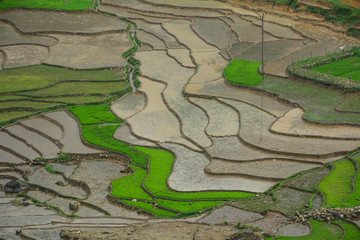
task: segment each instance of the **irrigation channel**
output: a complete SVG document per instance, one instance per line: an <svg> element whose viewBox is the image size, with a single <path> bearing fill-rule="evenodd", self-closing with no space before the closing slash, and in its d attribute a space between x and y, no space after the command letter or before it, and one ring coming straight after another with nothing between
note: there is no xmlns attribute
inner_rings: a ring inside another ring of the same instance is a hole
<svg viewBox="0 0 360 240"><path fill-rule="evenodd" d="M129 74L129 81L132 88L132 91L135 92L136 90L136 88L134 84L133 78L133 74L135 70L135 66L130 62L128 60L131 56L131 55L126 58L126 62L130 64L131 70ZM138 50L140 47L135 40L135 31L134 29L131 33L131 40Z"/></svg>

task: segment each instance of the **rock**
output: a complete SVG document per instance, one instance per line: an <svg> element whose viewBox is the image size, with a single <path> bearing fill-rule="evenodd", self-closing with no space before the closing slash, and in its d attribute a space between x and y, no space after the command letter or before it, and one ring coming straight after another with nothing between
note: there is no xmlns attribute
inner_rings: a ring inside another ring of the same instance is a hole
<svg viewBox="0 0 360 240"><path fill-rule="evenodd" d="M6 193L18 193L27 188L27 186L19 181L20 180L13 180L5 184L5 189L4 189Z"/></svg>
<svg viewBox="0 0 360 240"><path fill-rule="evenodd" d="M59 186L65 186L65 183L61 181L57 181L55 184Z"/></svg>
<svg viewBox="0 0 360 240"><path fill-rule="evenodd" d="M70 202L69 205L69 209L73 211L78 211L79 207L80 207L80 203L76 201L72 201L74 202Z"/></svg>

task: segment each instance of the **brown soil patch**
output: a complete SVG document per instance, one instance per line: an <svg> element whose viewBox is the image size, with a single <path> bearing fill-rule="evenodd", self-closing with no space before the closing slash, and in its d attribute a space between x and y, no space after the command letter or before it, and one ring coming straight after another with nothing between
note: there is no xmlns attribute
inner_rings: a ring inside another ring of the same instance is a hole
<svg viewBox="0 0 360 240"><path fill-rule="evenodd" d="M292 52L295 52L299 50L304 47L303 41L281 39L283 40L279 40L264 42L264 61L269 62L280 58ZM241 59L260 62L261 60L261 42L259 42L237 55L232 56L237 59Z"/></svg>
<svg viewBox="0 0 360 240"><path fill-rule="evenodd" d="M144 43L150 45L153 49L160 50L165 50L166 48L166 46L164 42L155 36L147 32L140 30L138 30L137 33L137 37Z"/></svg>
<svg viewBox="0 0 360 240"><path fill-rule="evenodd" d="M66 183L68 182L64 179L62 175L49 173L44 167L37 169L32 175L28 176L29 180L29 182L51 189L59 193L64 195L82 199L86 197L88 195L87 194L82 188L73 186L69 184ZM56 183L61 182L65 184L62 186Z"/></svg>
<svg viewBox="0 0 360 240"><path fill-rule="evenodd" d="M218 51L211 51L207 52L196 52L192 53L192 57L193 56L196 63L199 67L197 73L192 77L190 82L193 83L202 83L209 82L222 78L222 73L225 67L227 66L228 62L220 55Z"/></svg>
<svg viewBox="0 0 360 240"><path fill-rule="evenodd" d="M232 29L240 36L240 41L243 42L260 42L261 40L261 27L257 26L253 24L249 21L244 20L237 16L233 15L226 15L230 18L236 22L232 25ZM278 39L266 33L264 35L264 41L272 41Z"/></svg>
<svg viewBox="0 0 360 240"><path fill-rule="evenodd" d="M48 159L57 157L60 152L60 149L52 142L48 139L19 125L13 125L9 127L4 128L7 130L18 137L22 138L23 139L29 144L30 144L35 148L40 151L43 158Z"/></svg>
<svg viewBox="0 0 360 240"><path fill-rule="evenodd" d="M168 183L171 188L178 191L195 191L218 190L231 190L257 192L263 192L272 186L275 183L271 181L266 181L241 177L212 177L204 173L204 168L209 164L209 160L204 154L195 152L179 145L166 143L160 145L163 147L170 150L176 154L176 158L172 173L168 179Z"/></svg>
<svg viewBox="0 0 360 240"><path fill-rule="evenodd" d="M295 108L286 113L283 117L281 117L271 126L271 130L276 133L288 135L303 136L315 136L335 138L360 138L360 127L344 126L333 126L313 124L303 121L302 116L304 115L304 111L300 108Z"/></svg>
<svg viewBox="0 0 360 240"><path fill-rule="evenodd" d="M207 133L212 136L220 136L237 135L239 128L239 117L236 111L225 105L215 100L211 100L196 98L189 98L189 100L204 109L207 114L209 118L209 124L206 129Z"/></svg>
<svg viewBox="0 0 360 240"><path fill-rule="evenodd" d="M264 21L264 31L268 32L280 38L294 39L298 39L299 40L304 39L301 35L295 32L288 27L286 26L282 26L277 24ZM261 27L261 21L259 20L255 20L257 21L253 21L253 24L258 26Z"/></svg>
<svg viewBox="0 0 360 240"><path fill-rule="evenodd" d="M64 129L64 134L61 139L58 140L63 144L63 148L61 149L63 152L74 153L98 153L99 151L92 148L90 148L84 145L81 138L79 127L75 119L72 118L69 114L64 111L54 111L56 112L52 112L44 114L46 116L52 119L62 125Z"/></svg>
<svg viewBox="0 0 360 240"><path fill-rule="evenodd" d="M44 62L44 60L48 57L49 53L49 51L47 47L40 46L36 45L14 45L16 46L12 46L0 47L0 51L4 52L6 56L6 60L3 65L4 69L21 67L40 64Z"/></svg>
<svg viewBox="0 0 360 240"><path fill-rule="evenodd" d="M276 98L266 96L262 95L255 91L238 87L234 87L228 84L226 84L224 79L220 79L209 83L193 84L188 84L185 89L187 93L195 94L220 97L236 99L242 101L252 104L266 110L279 117L286 113L287 111L291 109L289 106L276 100Z"/></svg>
<svg viewBox="0 0 360 240"><path fill-rule="evenodd" d="M310 201L310 199L313 194L314 193L304 192L289 188L282 188L276 192L275 191L274 196L277 201L269 207L269 209L282 212L289 216L290 216L294 215L296 211L300 211L309 207Z"/></svg>
<svg viewBox="0 0 360 240"><path fill-rule="evenodd" d="M212 173L225 175L229 174L230 175L238 174L245 175L249 175L257 177L262 177L276 179L284 179L296 173L307 170L317 167L322 166L318 164L304 163L285 160L274 159L258 161L246 162L234 162L222 161L217 159L213 159L210 164L207 168L208 171Z"/></svg>
<svg viewBox="0 0 360 240"><path fill-rule="evenodd" d="M331 172L331 170L327 168L323 168L318 170L312 171L308 173L303 174L295 179L289 181L284 185L300 188L311 190L315 190L320 182Z"/></svg>
<svg viewBox="0 0 360 240"><path fill-rule="evenodd" d="M182 89L194 72L194 70L192 69L181 67L174 59L170 57L163 51L153 51L149 52L141 52L136 54L136 57L142 62L141 69L143 75L157 80L161 80L167 82L167 86L163 94L165 103L177 114L181 121L183 134L203 146L210 146L211 142L204 132L208 121L207 117L201 109L187 101L187 99L183 97ZM165 70L163 66L166 66Z"/></svg>
<svg viewBox="0 0 360 240"><path fill-rule="evenodd" d="M126 142L134 145L147 146L156 147L156 144L153 143L149 141L143 140L135 136L130 132L130 128L129 125L125 124L117 129L114 134L114 138L118 139L118 140Z"/></svg>
<svg viewBox="0 0 360 240"><path fill-rule="evenodd" d="M63 132L61 128L55 124L43 118L39 117L35 117L35 118L26 119L21 121L21 123L36 130L41 132L54 139L59 139L63 136Z"/></svg>
<svg viewBox="0 0 360 240"><path fill-rule="evenodd" d="M138 78L142 83L139 90L144 92L147 96L148 101L146 106L144 110L130 118L126 121L131 125L131 127L134 133L139 136L157 141L163 141L178 142L184 144L193 148L198 149L193 144L183 138L180 132L180 124L177 118L168 110L161 97L161 94L165 87L163 84L156 82L151 81L143 77Z"/></svg>
<svg viewBox="0 0 360 240"><path fill-rule="evenodd" d="M239 221L241 224L245 224L264 217L261 214L248 211L240 209L230 206L225 206L221 208L213 211L213 212L206 216L202 218L198 221L199 223L214 224L223 224L225 221L231 224L237 224Z"/></svg>
<svg viewBox="0 0 360 240"><path fill-rule="evenodd" d="M216 46L220 49L226 50L234 43L238 41L238 37L228 25L223 21L218 18L197 18L192 25L194 31L202 38L207 42L211 44Z"/></svg>
<svg viewBox="0 0 360 240"><path fill-rule="evenodd" d="M167 49L167 52L170 56L175 58L181 65L186 67L190 67L194 68L195 66L191 58L190 59L190 54L189 50L185 49Z"/></svg>
<svg viewBox="0 0 360 240"><path fill-rule="evenodd" d="M237 58L234 56L237 56L241 54L241 52L242 52L246 49L253 45L253 43L243 42L239 42L232 44L232 45L229 50L229 52L231 56L232 59Z"/></svg>
<svg viewBox="0 0 360 240"><path fill-rule="evenodd" d="M5 45L26 44L37 44L47 46L51 46L56 44L57 43L56 39L50 38L52 37L42 36L38 36L21 34L14 29L10 24L2 22L0 22L0 31L1 35L0 40L0 45Z"/></svg>
<svg viewBox="0 0 360 240"><path fill-rule="evenodd" d="M4 132L0 132L0 145L6 148L10 149L15 152L29 159L34 159L38 157L40 157L40 155L31 148L28 146L23 142L10 136L10 135Z"/></svg>
<svg viewBox="0 0 360 240"><path fill-rule="evenodd" d="M155 24L146 22L146 21L141 20L137 20L135 21L138 27L138 28L151 33L155 35L159 38L163 40L168 48L183 48L183 47L173 36L168 33L162 28L160 24Z"/></svg>
<svg viewBox="0 0 360 240"><path fill-rule="evenodd" d="M0 164L3 163L14 163L12 164L24 163L24 160L20 159L20 158L15 156L12 154L0 149Z"/></svg>
<svg viewBox="0 0 360 240"><path fill-rule="evenodd" d="M216 48L208 44L194 33L191 28L191 22L187 20L172 20L172 21L164 23L163 26L166 30L172 34L174 34L179 41L189 47L192 52L201 51L213 51L217 50Z"/></svg>
<svg viewBox="0 0 360 240"><path fill-rule="evenodd" d="M310 234L311 230L308 226L301 223L294 223L281 227L280 227L277 233L280 236L292 237L305 236Z"/></svg>
<svg viewBox="0 0 360 240"><path fill-rule="evenodd" d="M276 119L275 117L250 105L237 101L227 100L223 99L223 101L235 107L241 115L241 127L239 135L243 140L250 144L281 153L286 153L291 154L291 153L307 155L311 154L316 155L322 155L332 153L341 153L345 151L351 151L360 146L360 142L355 140L353 141L329 140L331 139L303 138L273 134L268 131L269 128Z"/></svg>
<svg viewBox="0 0 360 240"><path fill-rule="evenodd" d="M289 219L281 214L273 212L270 212L266 217L260 220L250 223L253 226L259 227L260 228L266 232L270 233L271 234L275 234L279 228L285 226Z"/></svg>
<svg viewBox="0 0 360 240"><path fill-rule="evenodd" d="M170 20L172 18L162 18L154 16L148 16L149 14L151 15L151 13L147 13L139 14L135 13L132 11L126 8L110 6L111 5L102 5L104 4L100 5L99 10L101 11L110 13L115 14L120 17L124 17L130 19L143 19L147 21L147 22L156 23L162 23Z"/></svg>
<svg viewBox="0 0 360 240"><path fill-rule="evenodd" d="M106 197L109 193L109 186L113 180L126 176L127 174L120 172L125 169L125 164L122 162L114 160L102 160L88 161L81 161L75 171L71 178L72 179L84 182L89 188L91 190L86 202L90 203L98 207L107 211L113 216L118 216L128 218L145 218L140 216L136 212L128 210L119 206L114 205L110 204Z"/></svg>
<svg viewBox="0 0 360 240"><path fill-rule="evenodd" d="M127 1L108 0L104 0L103 3L106 4L111 4L116 5L122 7L127 7L131 9L138 10L145 12L150 12L154 13L155 11L158 15L169 14L177 16L197 16L214 17L218 17L222 15L223 14L219 13L213 11L197 9L192 9L188 8L188 9L171 8L164 6L155 6L148 4L147 4L142 1L135 0Z"/></svg>
<svg viewBox="0 0 360 240"><path fill-rule="evenodd" d="M22 10L13 10L1 13L0 15L0 19L4 19L14 23L22 32L61 32L84 33L95 33L109 31L124 31L128 25L124 22L116 20L114 18L92 12L77 14L79 13L32 10Z"/></svg>
<svg viewBox="0 0 360 240"><path fill-rule="evenodd" d="M110 107L111 111L118 117L121 119L125 119L130 117L136 114L145 108L146 104L146 97L143 93L139 92L137 93L130 93L119 99L113 102L112 103Z"/></svg>
<svg viewBox="0 0 360 240"><path fill-rule="evenodd" d="M87 69L107 67L125 66L125 62L121 55L124 52L129 49L132 45L126 33L111 33L97 36L88 36L64 35L56 34L51 36L53 36L60 40L57 45L50 47L50 54L45 63L80 69Z"/></svg>
<svg viewBox="0 0 360 240"><path fill-rule="evenodd" d="M211 226L203 224L195 224L183 222L165 222L161 223L155 223L136 225L129 227L120 229L115 231L111 230L106 231L102 230L98 231L91 231L85 230L81 231L77 230L65 230L60 233L63 239L81 239L85 240L96 239L107 239L111 240L120 239L135 239L154 240L152 239L171 240L175 239L182 240L200 240L211 239L218 240L227 238L239 231L239 230L231 226Z"/></svg>

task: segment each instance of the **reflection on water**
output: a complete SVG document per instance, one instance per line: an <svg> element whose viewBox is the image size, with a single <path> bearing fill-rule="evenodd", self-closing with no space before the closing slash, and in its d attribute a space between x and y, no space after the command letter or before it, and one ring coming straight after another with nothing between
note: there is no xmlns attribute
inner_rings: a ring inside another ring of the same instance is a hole
<svg viewBox="0 0 360 240"><path fill-rule="evenodd" d="M360 8L360 0L339 0L342 2L348 5L358 8Z"/></svg>

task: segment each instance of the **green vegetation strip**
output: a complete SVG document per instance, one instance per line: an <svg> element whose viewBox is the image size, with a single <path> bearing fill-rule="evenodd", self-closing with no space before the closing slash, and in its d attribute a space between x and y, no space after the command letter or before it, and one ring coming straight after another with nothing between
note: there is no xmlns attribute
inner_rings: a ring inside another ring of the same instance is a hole
<svg viewBox="0 0 360 240"><path fill-rule="evenodd" d="M163 217L179 217L179 215L177 213L155 207L154 205L150 203L144 202L139 201L135 202L127 200L122 200L120 201L129 206L137 207L142 209L148 212L155 214L156 216Z"/></svg>
<svg viewBox="0 0 360 240"><path fill-rule="evenodd" d="M147 193L143 190L142 185L143 180L144 180L148 173L145 169L131 165L130 166L134 171L135 172L131 174L121 178L117 179L112 182L112 186L113 190L111 194L112 196L120 198L127 198L139 200L139 199L148 201L153 202L153 198Z"/></svg>
<svg viewBox="0 0 360 240"><path fill-rule="evenodd" d="M60 0L25 0L21 1L15 0L3 0L1 1L0 2L0 10L10 8L39 8L46 9L67 10L88 10L89 6L94 2L91 0L66 0L68 1Z"/></svg>
<svg viewBox="0 0 360 240"><path fill-rule="evenodd" d="M8 69L0 71L0 92L14 92L35 89L43 88L61 81L72 80L103 81L107 81L120 80L124 77L123 69L113 69L91 70L72 70L54 66L44 65L36 65L34 66L23 67L12 69Z"/></svg>
<svg viewBox="0 0 360 240"><path fill-rule="evenodd" d="M359 198L360 200L360 176L359 169L358 169L358 173L355 180L355 184L354 188L355 188L352 194L347 198L346 203L346 207L352 207L359 206L360 202ZM360 164L360 158L358 158L357 160L356 158L358 168L359 168Z"/></svg>
<svg viewBox="0 0 360 240"><path fill-rule="evenodd" d="M335 61L330 63L311 68L309 70L326 74L332 75L337 77L350 78L353 80L360 81L360 57L356 56L352 57L350 57L338 60Z"/></svg>
<svg viewBox="0 0 360 240"><path fill-rule="evenodd" d="M345 231L345 235L344 238L341 239L345 240L353 240L360 239L360 231L359 227L358 227L354 224L347 221L334 221L335 223L340 225L344 230Z"/></svg>
<svg viewBox="0 0 360 240"><path fill-rule="evenodd" d="M246 60L236 59L230 62L228 66L224 69L224 75L226 76L226 80L232 83L241 85L254 86L258 85L263 79L263 77L259 74L258 70L262 63L250 61Z"/></svg>
<svg viewBox="0 0 360 240"><path fill-rule="evenodd" d="M312 230L310 234L306 236L296 237L285 237L281 236L276 239L280 240L331 240L335 240L342 239L343 235L342 229L338 226L334 224L329 223L321 222L314 220L308 219L310 220L308 220L311 225Z"/></svg>
<svg viewBox="0 0 360 240"><path fill-rule="evenodd" d="M151 160L150 163L150 173L144 184L147 189L157 196L167 198L183 200L200 199L237 199L250 197L257 195L253 193L241 192L228 192L224 191L214 192L210 191L200 192L178 192L170 190L167 185L167 178L171 173L173 166L174 160L174 156L169 152L163 150L157 149L153 149L142 147L136 146L137 150L142 152L149 156Z"/></svg>
<svg viewBox="0 0 360 240"><path fill-rule="evenodd" d="M319 184L318 189L324 193L326 197L326 201L325 205L331 207L347 206L344 202L347 197L352 193L353 178L356 172L354 164L349 160L344 160L334 163L335 169Z"/></svg>
<svg viewBox="0 0 360 240"><path fill-rule="evenodd" d="M121 126L120 124L116 125L82 125L82 130L84 138L86 141L92 144L107 148L111 150L119 152L129 156L135 164L142 166L146 166L148 161L146 156L135 151L126 143L114 139L113 135L117 128Z"/></svg>
<svg viewBox="0 0 360 240"><path fill-rule="evenodd" d="M94 124L113 123L122 123L123 121L115 116L111 111L109 105L102 104L104 105L98 105L76 106L72 106L68 108L70 112L77 116L79 120L82 125Z"/></svg>

